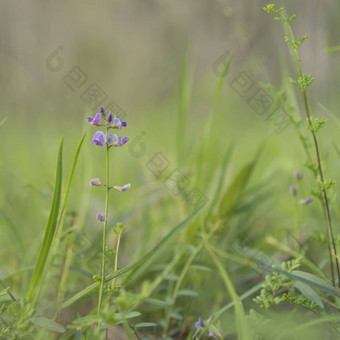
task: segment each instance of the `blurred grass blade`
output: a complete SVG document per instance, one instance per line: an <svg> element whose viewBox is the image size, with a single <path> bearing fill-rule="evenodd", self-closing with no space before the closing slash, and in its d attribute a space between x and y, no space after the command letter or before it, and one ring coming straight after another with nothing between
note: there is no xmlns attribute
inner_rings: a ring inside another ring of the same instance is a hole
<svg viewBox="0 0 340 340"><path fill-rule="evenodd" d="M64 333L66 330L63 325L60 324L55 322L55 321L48 319L44 317L36 317L32 319L31 318L31 322L37 326L43 328L50 330L54 332L60 333Z"/></svg>
<svg viewBox="0 0 340 340"><path fill-rule="evenodd" d="M177 120L176 137L177 159L177 164L180 168L183 164L183 156L185 153L185 145L184 139L188 113L190 104L191 92L192 92L193 76L192 67L190 67L188 51L187 47L183 57L181 75L180 90L180 94L178 111Z"/></svg>
<svg viewBox="0 0 340 340"><path fill-rule="evenodd" d="M15 246L16 244L19 250L21 254L21 259L25 264L26 262L26 249L21 236L16 225L13 222L6 214L3 210L0 210L0 214L5 222L5 226L9 227L8 228L7 234L12 234L12 238L14 242Z"/></svg>
<svg viewBox="0 0 340 340"><path fill-rule="evenodd" d="M215 91L214 95L213 104L207 121L204 128L203 135L201 142L197 159L196 168L196 185L199 186L200 179L201 175L202 166L203 166L206 153L207 145L209 145L209 140L211 140L211 136L212 124L216 107L222 88L225 79L231 63L232 58L232 54L230 54L226 62Z"/></svg>
<svg viewBox="0 0 340 340"><path fill-rule="evenodd" d="M258 150L253 160L242 168L235 177L233 181L226 190L221 200L219 208L219 212L220 216L227 216L231 212L238 200L238 199L244 190L247 184L255 166L257 162L262 149L263 143Z"/></svg>
<svg viewBox="0 0 340 340"><path fill-rule="evenodd" d="M206 248L209 252L218 269L231 298L235 306L235 314L238 332L238 338L241 340L247 340L252 339L250 334L250 330L247 323L244 310L241 301L229 276L223 265L209 245L210 244L206 244Z"/></svg>
<svg viewBox="0 0 340 340"><path fill-rule="evenodd" d="M222 191L223 186L226 173L227 166L232 154L234 146L230 145L226 151L225 156L222 163L221 172L215 193L212 199L207 212L206 217L207 218L209 218L209 216L216 205L218 201Z"/></svg>
<svg viewBox="0 0 340 340"><path fill-rule="evenodd" d="M61 195L62 179L62 160L63 138L62 138L59 146L55 186L53 200L49 218L47 225L43 242L40 252L30 284L27 294L26 298L28 302L31 302L33 306L35 306L39 296L44 280L49 261L57 224L60 204Z"/></svg>
<svg viewBox="0 0 340 340"><path fill-rule="evenodd" d="M84 133L79 143L73 158L73 160L70 173L68 180L63 202L59 216L57 227L55 240L53 248L52 257L51 262L53 263L54 262L54 258L56 254L62 234L62 229L63 224L62 223L63 217L65 210L69 193L72 181L77 163L79 155L86 133Z"/></svg>
<svg viewBox="0 0 340 340"><path fill-rule="evenodd" d="M333 52L340 51L340 45L338 46L337 46L326 48L325 47L324 52L328 53Z"/></svg>

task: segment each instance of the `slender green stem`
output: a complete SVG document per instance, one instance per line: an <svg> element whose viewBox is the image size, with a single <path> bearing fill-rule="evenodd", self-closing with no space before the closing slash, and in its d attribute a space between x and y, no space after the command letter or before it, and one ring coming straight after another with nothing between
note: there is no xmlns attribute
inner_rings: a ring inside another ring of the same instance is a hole
<svg viewBox="0 0 340 340"><path fill-rule="evenodd" d="M105 261L106 239L106 235L107 225L108 215L109 193L110 188L109 181L109 146L107 142L106 147L106 189L105 210L105 218L103 230L102 252L102 268L101 279L99 289L99 295L97 313L99 314L101 307L103 291L104 282L105 278ZM108 141L108 127L106 127L106 141Z"/></svg>
<svg viewBox="0 0 340 340"><path fill-rule="evenodd" d="M118 256L120 244L120 241L122 232L120 231L119 231L117 239L116 249L115 252L115 256L114 271L115 273L118 269ZM115 278L113 278L112 283L112 289L114 289L114 286Z"/></svg>
<svg viewBox="0 0 340 340"><path fill-rule="evenodd" d="M299 231L298 214L297 198L295 195L294 200L294 220L296 243L296 252L299 256L300 252L300 238Z"/></svg>
<svg viewBox="0 0 340 340"><path fill-rule="evenodd" d="M335 259L339 288L340 286L340 271L339 264L333 231L331 217L330 213L328 196L325 188L323 187L322 191L323 199L323 206L326 222L326 233L328 241L328 248L329 252L333 286L335 286L334 272L333 265L333 255ZM324 184L324 177L322 168L319 148L318 141L316 137L316 133L311 129L310 129L312 136L317 160L318 170L319 175L321 183ZM308 100L307 93L305 88L301 88L302 90L304 104L308 123L310 127L312 126L311 115ZM297 59L298 73L299 77L303 76L300 57L298 52L297 47L294 47L295 54ZM289 22L285 22L288 28L293 43L295 43L295 38ZM284 17L280 14L281 18Z"/></svg>

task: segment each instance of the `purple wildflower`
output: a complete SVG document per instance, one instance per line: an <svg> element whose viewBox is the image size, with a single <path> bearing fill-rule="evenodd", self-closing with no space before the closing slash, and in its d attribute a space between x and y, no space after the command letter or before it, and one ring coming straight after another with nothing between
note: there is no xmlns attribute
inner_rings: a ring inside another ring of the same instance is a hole
<svg viewBox="0 0 340 340"><path fill-rule="evenodd" d="M195 328L198 330L205 327L207 322L209 322L213 319L214 315L213 315L207 320L203 320L200 316L198 320L198 321L195 322ZM208 328L208 331L210 335L214 338L218 338L218 337L214 331L212 329ZM223 332L225 331L221 330L221 334L225 333Z"/></svg>
<svg viewBox="0 0 340 340"><path fill-rule="evenodd" d="M294 185L290 185L289 188L289 190L293 196L296 196L296 189Z"/></svg>
<svg viewBox="0 0 340 340"><path fill-rule="evenodd" d="M100 178L93 178L92 180L91 178L90 185L91 187L96 186L101 186L102 184L99 179Z"/></svg>
<svg viewBox="0 0 340 340"><path fill-rule="evenodd" d="M120 128L125 127L127 126L127 122L123 121L122 122L116 114L113 121L113 128L122 129Z"/></svg>
<svg viewBox="0 0 340 340"><path fill-rule="evenodd" d="M101 107L100 111L103 118L105 118L105 112L103 107Z"/></svg>
<svg viewBox="0 0 340 340"><path fill-rule="evenodd" d="M95 125L99 126L100 124L101 115L98 113L93 117L95 118L87 117L87 121L91 123L91 125Z"/></svg>
<svg viewBox="0 0 340 340"><path fill-rule="evenodd" d="M108 113L107 119L106 119L108 123L112 123L111 122L113 118L111 111Z"/></svg>
<svg viewBox="0 0 340 340"><path fill-rule="evenodd" d="M296 171L294 173L294 177L299 181L301 181L303 177L303 173Z"/></svg>
<svg viewBox="0 0 340 340"><path fill-rule="evenodd" d="M119 186L114 186L113 188L118 191L123 192L124 192L130 188L132 186L129 184L127 184L121 187Z"/></svg>
<svg viewBox="0 0 340 340"><path fill-rule="evenodd" d="M105 221L105 216L103 214L99 213L96 215L96 217L97 219L102 222Z"/></svg>
<svg viewBox="0 0 340 340"><path fill-rule="evenodd" d="M116 143L115 141L114 145L119 147L123 145L129 141L129 138L127 137L122 138L120 135L116 134L114 134L114 135L116 139Z"/></svg>
<svg viewBox="0 0 340 340"><path fill-rule="evenodd" d="M205 326L205 322L200 316L198 320L198 321L195 322L195 328L198 329L203 328Z"/></svg>
<svg viewBox="0 0 340 340"><path fill-rule="evenodd" d="M91 144L99 145L102 147L104 147L106 144L106 134L100 131L97 131L94 136L92 141ZM108 134L108 144L110 144L114 142L114 137L110 134Z"/></svg>
<svg viewBox="0 0 340 340"><path fill-rule="evenodd" d="M299 204L301 204L306 205L312 202L314 200L312 198L309 198L301 200L300 199Z"/></svg>

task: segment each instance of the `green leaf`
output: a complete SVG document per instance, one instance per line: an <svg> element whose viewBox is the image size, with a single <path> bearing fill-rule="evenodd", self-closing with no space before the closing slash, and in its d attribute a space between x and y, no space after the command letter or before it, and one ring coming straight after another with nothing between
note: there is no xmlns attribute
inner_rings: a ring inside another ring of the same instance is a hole
<svg viewBox="0 0 340 340"><path fill-rule="evenodd" d="M173 281L177 281L178 280L178 276L173 274L165 274L167 275L162 275L163 280Z"/></svg>
<svg viewBox="0 0 340 340"><path fill-rule="evenodd" d="M31 322L37 326L40 327L47 329L54 332L61 333L63 333L67 330L60 324L55 322L55 321L48 319L44 317L36 317L32 319L31 318Z"/></svg>
<svg viewBox="0 0 340 340"><path fill-rule="evenodd" d="M337 296L340 296L340 295L336 289L330 284L324 280L312 274L306 272L300 271L292 271L292 277L297 280L299 280L309 285L311 285L325 292L327 292L333 294Z"/></svg>
<svg viewBox="0 0 340 340"><path fill-rule="evenodd" d="M134 324L134 328L152 327L159 326L155 323L149 322L141 322L143 323L139 323L135 325Z"/></svg>
<svg viewBox="0 0 340 340"><path fill-rule="evenodd" d="M184 296L195 297L199 295L196 291L191 290L187 289L182 289L184 290L180 290L178 293L178 296Z"/></svg>
<svg viewBox="0 0 340 340"><path fill-rule="evenodd" d="M231 212L238 200L238 199L245 187L256 162L251 162L244 166L239 172L234 179L230 186L228 187L223 196L219 208L219 214L222 216L226 216Z"/></svg>
<svg viewBox="0 0 340 340"><path fill-rule="evenodd" d="M206 266L194 264L189 267L192 269L196 269L202 271L211 272L212 270L212 269Z"/></svg>
<svg viewBox="0 0 340 340"><path fill-rule="evenodd" d="M178 320L183 320L183 316L177 312L173 311L172 311L170 315L171 318Z"/></svg>
<svg viewBox="0 0 340 340"><path fill-rule="evenodd" d="M53 248L53 244L58 218L59 209L61 196L62 178L62 160L63 138L62 138L59 146L55 186L53 200L49 218L47 225L43 242L37 262L33 274L26 297L27 301L31 303L33 307L35 306L42 288L47 268L49 264L50 258L51 249Z"/></svg>
<svg viewBox="0 0 340 340"><path fill-rule="evenodd" d="M51 262L53 263L54 262L54 258L57 252L60 240L62 233L63 226L62 222L67 202L68 197L72 182L76 166L81 148L86 135L86 133L84 133L79 143L73 158L73 160L70 173L68 180L64 197L59 217L56 230L56 235L53 249Z"/></svg>
<svg viewBox="0 0 340 340"><path fill-rule="evenodd" d="M320 306L320 308L324 309L324 306L319 296L311 287L304 283L297 281L299 282L295 282L294 286L307 298L312 301L316 304Z"/></svg>
<svg viewBox="0 0 340 340"><path fill-rule="evenodd" d="M168 306L168 303L165 301L153 298L147 298L143 301L146 303L148 303L152 305L163 306Z"/></svg>

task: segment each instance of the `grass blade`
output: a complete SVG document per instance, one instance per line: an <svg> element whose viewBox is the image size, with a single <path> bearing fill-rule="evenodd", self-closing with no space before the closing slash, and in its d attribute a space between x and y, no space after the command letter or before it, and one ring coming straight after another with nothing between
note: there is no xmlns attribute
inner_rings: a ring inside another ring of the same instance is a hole
<svg viewBox="0 0 340 340"><path fill-rule="evenodd" d="M51 262L53 263L58 247L62 233L63 226L62 222L63 218L70 189L75 170L79 155L82 145L86 135L86 133L84 133L79 143L75 153L74 156L71 168L70 174L68 180L66 189L63 202L60 213L58 221L55 240L52 254L52 258Z"/></svg>
<svg viewBox="0 0 340 340"><path fill-rule="evenodd" d="M57 224L60 204L61 195L62 179L62 160L63 138L62 138L59 146L57 166L55 186L53 200L49 218L47 225L43 242L40 252L31 281L29 287L26 298L28 302L31 302L33 306L35 306L39 296L44 280L49 261Z"/></svg>
<svg viewBox="0 0 340 340"><path fill-rule="evenodd" d="M248 340L252 338L250 334L250 330L249 330L245 316L245 313L241 301L227 272L224 268L221 262L208 244L205 245L210 254L218 269L231 298L235 306L235 313L236 319L239 338L241 340Z"/></svg>

